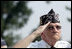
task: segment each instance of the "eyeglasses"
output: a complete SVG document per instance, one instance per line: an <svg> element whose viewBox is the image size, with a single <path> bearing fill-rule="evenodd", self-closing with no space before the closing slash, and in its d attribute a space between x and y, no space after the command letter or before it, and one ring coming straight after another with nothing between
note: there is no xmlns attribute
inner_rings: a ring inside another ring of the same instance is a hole
<svg viewBox="0 0 72 49"><path fill-rule="evenodd" d="M61 29L61 26L50 26L46 28L49 30L53 30L55 27L57 30Z"/></svg>

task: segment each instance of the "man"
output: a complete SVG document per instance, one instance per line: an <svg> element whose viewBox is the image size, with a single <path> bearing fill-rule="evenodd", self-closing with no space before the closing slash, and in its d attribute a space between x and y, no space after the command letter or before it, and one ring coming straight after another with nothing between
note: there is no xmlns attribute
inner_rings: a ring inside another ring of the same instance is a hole
<svg viewBox="0 0 72 49"><path fill-rule="evenodd" d="M59 41L59 40L61 36L60 37L61 31L61 27L59 19L57 14L55 14L55 13L52 8L49 13L40 17L40 27L30 35L24 39L18 42L14 47L15 48L71 48L71 46L68 42L64 41ZM38 42L39 41L37 41L33 43L32 42L36 37L40 36L41 36L42 40Z"/></svg>
<svg viewBox="0 0 72 49"><path fill-rule="evenodd" d="M1 38L1 48L7 48L6 42Z"/></svg>

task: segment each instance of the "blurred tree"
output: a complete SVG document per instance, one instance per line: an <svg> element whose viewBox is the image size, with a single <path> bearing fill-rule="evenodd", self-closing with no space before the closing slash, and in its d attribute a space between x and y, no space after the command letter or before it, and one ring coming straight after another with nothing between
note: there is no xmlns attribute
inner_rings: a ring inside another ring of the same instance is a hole
<svg viewBox="0 0 72 49"><path fill-rule="evenodd" d="M71 14L71 8L67 6L64 7L69 11L70 11ZM70 23L71 22L71 18L68 17L67 19ZM71 41L67 41L70 43L71 43Z"/></svg>
<svg viewBox="0 0 72 49"><path fill-rule="evenodd" d="M23 1L1 1L1 37L5 39L7 43L8 47L9 46L13 45L13 40L14 42L15 37L13 37L13 33L11 33L6 36L4 36L4 31L6 30L19 28L23 26L23 25L27 23L28 20L30 15L32 12L32 10L27 7L27 3L29 2ZM17 38L18 40L18 35L16 36Z"/></svg>
<svg viewBox="0 0 72 49"><path fill-rule="evenodd" d="M71 8L67 6L64 7L69 11L70 11L71 14ZM67 18L68 21L71 22L71 18Z"/></svg>

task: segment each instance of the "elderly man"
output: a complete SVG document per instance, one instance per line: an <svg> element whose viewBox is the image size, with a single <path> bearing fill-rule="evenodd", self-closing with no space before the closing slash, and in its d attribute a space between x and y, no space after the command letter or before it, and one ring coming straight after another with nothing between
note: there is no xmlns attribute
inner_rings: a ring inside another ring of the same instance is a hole
<svg viewBox="0 0 72 49"><path fill-rule="evenodd" d="M61 27L59 19L57 14L55 14L55 13L52 8L49 13L40 17L40 27L30 35L23 40L19 41L14 47L15 48L71 48L71 46L68 42L64 41L59 41L59 40L61 36ZM32 42L36 37L40 36L41 36L42 40L38 42L39 41L33 42Z"/></svg>

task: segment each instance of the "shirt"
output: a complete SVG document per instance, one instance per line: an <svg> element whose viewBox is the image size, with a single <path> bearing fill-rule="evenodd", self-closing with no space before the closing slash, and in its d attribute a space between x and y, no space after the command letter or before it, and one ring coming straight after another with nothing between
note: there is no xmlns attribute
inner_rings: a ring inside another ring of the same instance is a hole
<svg viewBox="0 0 72 49"><path fill-rule="evenodd" d="M38 41L30 43L30 45L26 48L50 48L52 47L43 40L39 41L38 43ZM66 41L57 41L54 46L54 48L71 48L71 44Z"/></svg>

